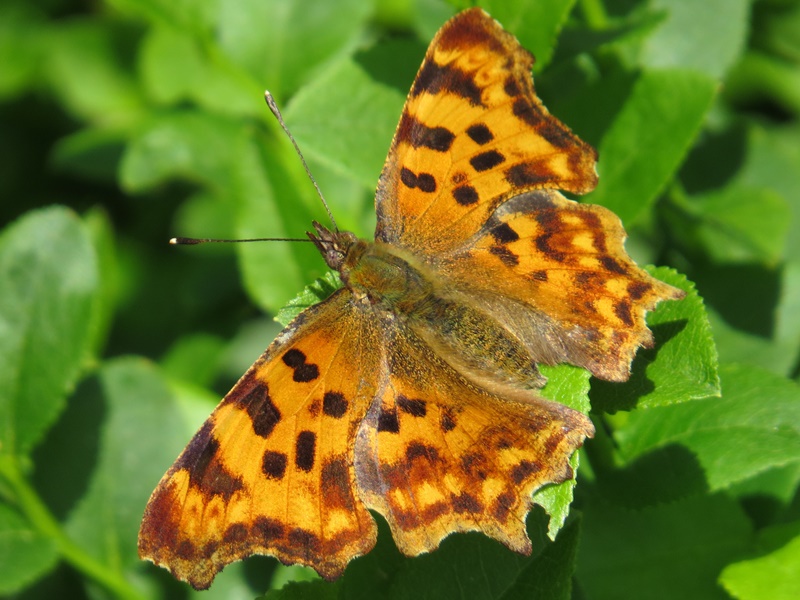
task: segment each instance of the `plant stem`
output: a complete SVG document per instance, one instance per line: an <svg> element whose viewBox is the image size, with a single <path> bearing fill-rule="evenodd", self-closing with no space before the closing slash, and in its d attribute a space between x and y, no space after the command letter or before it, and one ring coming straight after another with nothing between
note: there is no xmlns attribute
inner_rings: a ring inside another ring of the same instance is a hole
<svg viewBox="0 0 800 600"><path fill-rule="evenodd" d="M13 456L0 457L0 474L6 481L15 498L17 506L37 531L54 540L63 559L83 574L92 579L120 598L127 600L142 600L143 596L118 573L113 571L107 566L99 562L76 544L67 536L61 526L20 471L18 464Z"/></svg>

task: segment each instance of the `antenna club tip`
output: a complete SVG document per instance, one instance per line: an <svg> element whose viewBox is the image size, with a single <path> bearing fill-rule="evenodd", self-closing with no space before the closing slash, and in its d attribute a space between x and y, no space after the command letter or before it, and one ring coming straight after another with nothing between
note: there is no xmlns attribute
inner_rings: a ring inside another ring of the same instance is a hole
<svg viewBox="0 0 800 600"><path fill-rule="evenodd" d="M169 240L169 245L193 245L198 244L203 242L203 240L192 238L178 237L174 237Z"/></svg>

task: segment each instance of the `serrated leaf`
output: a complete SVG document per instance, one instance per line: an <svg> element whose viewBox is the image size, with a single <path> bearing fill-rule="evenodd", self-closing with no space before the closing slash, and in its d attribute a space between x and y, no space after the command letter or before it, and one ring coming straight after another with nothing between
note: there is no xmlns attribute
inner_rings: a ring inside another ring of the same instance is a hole
<svg viewBox="0 0 800 600"><path fill-rule="evenodd" d="M656 310L648 314L648 323L654 335L656 345L651 349L640 349L634 360L630 379L623 383L614 383L597 380L593 381L591 397L594 408L609 412L669 405L694 399L719 395L718 361L716 348L702 300L692 284L683 276L665 268L650 269L650 273L659 279L686 291L687 297L679 301L666 301L661 303Z"/></svg>
<svg viewBox="0 0 800 600"><path fill-rule="evenodd" d="M584 413L588 413L590 407L588 394L589 390L589 371L566 365L556 367L542 367L541 371L548 379L547 385L542 389L542 395L547 398L563 404ZM551 485L537 491L534 495L534 502L543 507L550 517L548 528L548 537L553 541L566 521L569 514L573 497L573 493L576 483L575 479L571 479L556 485ZM577 451L570 459L570 465L577 476L579 464L579 455Z"/></svg>
<svg viewBox="0 0 800 600"><path fill-rule="evenodd" d="M27 454L56 419L65 405L66 395L75 383L88 356L92 339L92 311L98 291L97 259L88 233L76 215L64 208L56 207L30 213L6 229L0 238L0 333L0 453Z"/></svg>
<svg viewBox="0 0 800 600"><path fill-rule="evenodd" d="M342 286L342 283L338 273L334 271L328 271L323 277L318 279L308 286L293 299L288 302L276 315L275 320L285 326L289 324L292 320L304 310L325 299Z"/></svg>

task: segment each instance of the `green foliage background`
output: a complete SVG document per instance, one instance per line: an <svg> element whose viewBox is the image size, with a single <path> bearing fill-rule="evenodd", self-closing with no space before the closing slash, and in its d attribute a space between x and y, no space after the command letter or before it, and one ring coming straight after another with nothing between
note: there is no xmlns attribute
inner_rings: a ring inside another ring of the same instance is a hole
<svg viewBox="0 0 800 600"><path fill-rule="evenodd" d="M374 225L372 193L404 99L431 35L457 8L440 0L104 0L5 0L0 6L0 328L0 597L183 598L196 593L136 557L136 534L146 499L159 478L229 386L264 349L280 328L270 317L325 269L311 245L286 243L180 248L166 246L168 237L299 237L323 212L287 140L262 102L265 86L276 96L342 227L368 238ZM477 534L451 536L436 553L413 559L401 558L383 524L377 550L353 563L334 585L262 557L227 567L204 597L337 598L732 598L743 600L800 598L800 193L800 2L793 0L494 0L480 3L536 54L535 84L547 107L600 151L600 186L584 200L609 206L622 217L630 236L627 247L640 263L662 265L655 274L690 292L681 303L666 303L650 316L658 347L639 353L627 384L597 382L566 366L551 371L547 395L581 405L588 393L598 434L583 450L572 512L553 543L548 537L548 517L538 508L527 521L535 552L524 558ZM570 493L548 490L557 530Z"/></svg>

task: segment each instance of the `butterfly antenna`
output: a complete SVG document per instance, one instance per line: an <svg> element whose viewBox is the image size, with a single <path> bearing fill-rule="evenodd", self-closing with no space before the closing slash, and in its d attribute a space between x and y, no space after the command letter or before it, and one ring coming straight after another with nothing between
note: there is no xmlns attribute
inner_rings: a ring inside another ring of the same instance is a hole
<svg viewBox="0 0 800 600"><path fill-rule="evenodd" d="M281 113L271 93L267 90L265 93L265 99L268 106L292 144L301 161L307 175L313 184L324 206L334 230L338 232L338 227L329 206L324 197L321 190L312 174L296 141L284 121Z"/></svg>
<svg viewBox="0 0 800 600"><path fill-rule="evenodd" d="M169 240L170 245L195 245L207 243L232 243L255 242L270 241L293 242L311 242L312 240L305 238L261 238L239 239L224 239L202 238L174 237Z"/></svg>

